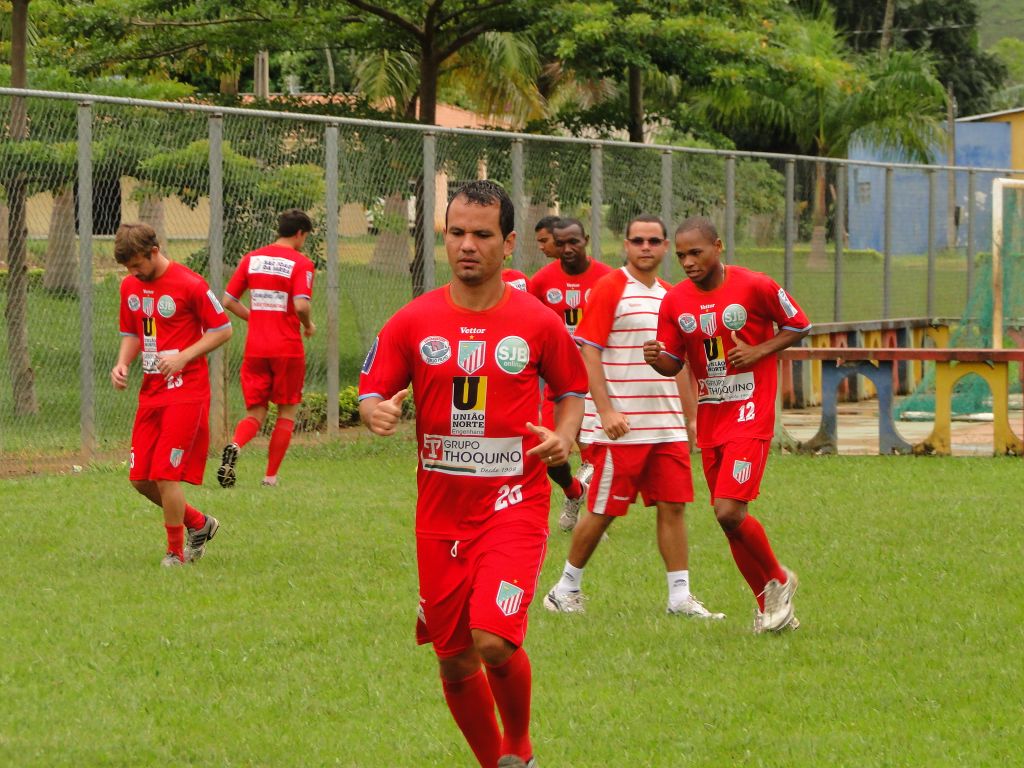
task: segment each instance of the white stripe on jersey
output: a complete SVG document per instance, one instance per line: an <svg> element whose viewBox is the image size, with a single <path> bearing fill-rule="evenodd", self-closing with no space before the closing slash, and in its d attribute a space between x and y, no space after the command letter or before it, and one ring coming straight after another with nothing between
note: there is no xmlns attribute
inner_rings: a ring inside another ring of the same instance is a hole
<svg viewBox="0 0 1024 768"><path fill-rule="evenodd" d="M627 280L616 310L608 345L600 352L609 395L613 407L628 418L631 430L618 440L611 441L599 426L595 405L588 392L580 438L583 443L654 443L683 441L687 439L682 407L674 378L658 376L643 360L642 344L656 335L659 307L666 291L659 282L650 288L631 277L623 267Z"/></svg>

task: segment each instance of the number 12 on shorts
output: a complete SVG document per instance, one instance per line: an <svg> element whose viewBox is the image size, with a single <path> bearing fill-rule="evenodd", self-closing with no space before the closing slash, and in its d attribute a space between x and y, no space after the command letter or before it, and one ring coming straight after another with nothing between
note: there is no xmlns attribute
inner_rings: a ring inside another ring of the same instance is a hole
<svg viewBox="0 0 1024 768"><path fill-rule="evenodd" d="M755 408L754 402L748 402L740 404L738 418L738 422L748 422L754 420Z"/></svg>
<svg viewBox="0 0 1024 768"><path fill-rule="evenodd" d="M497 500L494 505L494 510L499 511L516 504L522 501L522 486L518 484L513 486L505 485L501 486L498 492Z"/></svg>

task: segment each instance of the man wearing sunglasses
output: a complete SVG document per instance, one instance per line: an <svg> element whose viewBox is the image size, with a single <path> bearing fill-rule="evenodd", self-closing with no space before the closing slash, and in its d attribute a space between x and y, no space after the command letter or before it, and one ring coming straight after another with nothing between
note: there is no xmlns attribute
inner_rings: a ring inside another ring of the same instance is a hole
<svg viewBox="0 0 1024 768"><path fill-rule="evenodd" d="M530 291L543 303L560 316L570 334L574 335L584 313L592 288L600 278L614 271L611 267L592 259L587 252L589 239L579 219L563 218L552 224L554 243L558 251L558 259L539 270L530 281ZM563 531L570 531L575 526L592 470L585 453L581 451L582 464L575 478L568 463L548 467L548 476L563 489L566 499L558 522ZM550 429L553 424L554 404L546 388L542 409L542 423Z"/></svg>
<svg viewBox="0 0 1024 768"><path fill-rule="evenodd" d="M589 454L595 470L588 494L589 513L585 513L573 530L570 548L561 579L546 595L543 606L554 612L583 613L582 572L614 518L626 515L639 492L647 506L655 506L658 547L666 567L668 586L667 613L709 619L724 619L724 614L710 612L690 591L687 533L684 516L685 505L694 497L686 428L680 392L689 385L688 375L681 371L674 381L652 376L643 356L643 344L656 329L661 302L671 286L656 275L668 247L665 225L657 216L640 215L627 224L625 244L626 265L599 280L591 293L585 317L575 333L588 371L589 387L579 442L592 445Z"/></svg>

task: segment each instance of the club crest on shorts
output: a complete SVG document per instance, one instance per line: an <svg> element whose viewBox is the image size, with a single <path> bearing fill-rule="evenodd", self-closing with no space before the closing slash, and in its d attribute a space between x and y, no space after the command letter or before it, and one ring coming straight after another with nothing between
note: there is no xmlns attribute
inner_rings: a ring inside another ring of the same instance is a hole
<svg viewBox="0 0 1024 768"><path fill-rule="evenodd" d="M733 465L732 474L733 478L739 483L742 484L749 480L752 466L751 462L740 460L736 460Z"/></svg>
<svg viewBox="0 0 1024 768"><path fill-rule="evenodd" d="M521 606L524 593L523 589L516 586L503 580L500 583L496 598L496 604L501 612L506 616L511 616L518 612Z"/></svg>
<svg viewBox="0 0 1024 768"><path fill-rule="evenodd" d="M170 452L170 462L172 466L176 468L179 467L183 457L183 449L177 448L173 448Z"/></svg>
<svg viewBox="0 0 1024 768"><path fill-rule="evenodd" d="M459 340L458 355L457 360L459 367L468 374L472 374L481 368L485 361L486 342L482 341L475 341Z"/></svg>

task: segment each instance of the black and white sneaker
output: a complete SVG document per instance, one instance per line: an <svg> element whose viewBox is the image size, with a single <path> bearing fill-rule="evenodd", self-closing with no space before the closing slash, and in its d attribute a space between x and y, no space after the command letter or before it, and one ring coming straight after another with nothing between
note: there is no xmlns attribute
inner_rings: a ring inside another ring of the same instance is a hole
<svg viewBox="0 0 1024 768"><path fill-rule="evenodd" d="M220 485L224 488L234 487L236 480L236 474L235 467L240 450L237 444L232 442L225 446L222 453L222 462L217 472L217 478Z"/></svg>
<svg viewBox="0 0 1024 768"><path fill-rule="evenodd" d="M219 521L211 515L206 515L205 524L199 529L186 529L187 539L185 550L185 562L194 562L202 558L205 553L206 543L213 538L219 529Z"/></svg>

